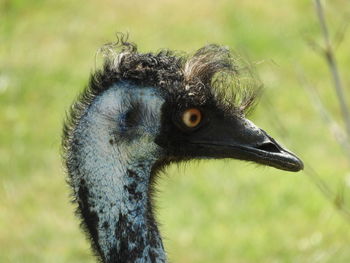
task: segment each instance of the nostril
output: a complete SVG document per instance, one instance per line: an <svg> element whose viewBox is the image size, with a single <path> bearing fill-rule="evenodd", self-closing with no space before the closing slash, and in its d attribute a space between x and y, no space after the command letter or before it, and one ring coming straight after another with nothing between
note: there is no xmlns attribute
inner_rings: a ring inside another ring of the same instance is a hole
<svg viewBox="0 0 350 263"><path fill-rule="evenodd" d="M268 143L263 143L262 145L255 147L258 149L269 152L280 152L279 148L274 144L270 142L266 142Z"/></svg>

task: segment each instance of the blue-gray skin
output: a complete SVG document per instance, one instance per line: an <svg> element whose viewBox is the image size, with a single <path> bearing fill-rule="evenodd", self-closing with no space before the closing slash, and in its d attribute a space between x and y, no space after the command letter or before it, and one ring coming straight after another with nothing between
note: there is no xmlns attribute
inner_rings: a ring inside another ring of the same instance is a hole
<svg viewBox="0 0 350 263"><path fill-rule="evenodd" d="M127 84L113 86L93 101L87 112L82 118L74 133L74 147L75 151L71 153L78 165L71 173L71 182L85 218L89 218L87 227L89 231L93 230L93 239L104 262L165 262L164 249L155 224L149 221L148 214L149 207L148 192L151 169L163 151L154 141L159 131L160 109L164 100L159 96L154 88L143 88L131 87ZM128 128L125 121L127 112L132 108L131 101L137 101L144 106L145 113L142 120L133 130L133 138L129 139Z"/></svg>
<svg viewBox="0 0 350 263"><path fill-rule="evenodd" d="M281 147L278 143L244 117L244 110L252 104L254 92L239 102L227 103L227 99L218 93L212 81L213 76L218 72L239 75L227 49L213 45L202 48L190 59L180 58L169 52L162 52L158 54L139 54L133 45L122 42L122 52L108 58L103 70L93 75L90 84L74 104L69 118L65 125L63 140L64 159L77 208L83 226L91 240L96 256L101 262L112 263L155 263L166 262L166 255L152 211L152 194L156 172L170 162L206 158L233 158L251 161L290 171L297 171L303 168L302 162L294 155ZM201 122L195 127L186 127L181 119L182 113L190 108L194 108L201 112Z"/></svg>

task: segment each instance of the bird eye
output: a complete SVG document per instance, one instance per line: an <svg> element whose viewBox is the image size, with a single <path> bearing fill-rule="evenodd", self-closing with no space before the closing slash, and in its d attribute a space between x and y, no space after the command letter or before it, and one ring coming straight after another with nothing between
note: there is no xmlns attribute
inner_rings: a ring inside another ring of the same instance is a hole
<svg viewBox="0 0 350 263"><path fill-rule="evenodd" d="M182 115L182 120L185 125L189 128L195 128L201 122L202 116L201 112L197 109L195 108L191 108L184 111L184 113Z"/></svg>

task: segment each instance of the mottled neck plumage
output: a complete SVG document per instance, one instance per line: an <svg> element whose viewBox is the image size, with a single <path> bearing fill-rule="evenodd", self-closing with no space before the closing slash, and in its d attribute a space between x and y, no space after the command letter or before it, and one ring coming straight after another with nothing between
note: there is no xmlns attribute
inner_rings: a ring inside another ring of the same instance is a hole
<svg viewBox="0 0 350 263"><path fill-rule="evenodd" d="M112 88L104 92L101 96L97 97L82 116L71 138L71 144L67 164L75 196L78 203L78 211L81 215L84 225L92 240L93 246L103 262L114 263L146 263L151 262L159 263L166 262L165 253L157 227L153 217L150 194L152 180L151 171L158 158L159 152L159 147L153 143L153 137L159 127L152 118L159 117L155 112L159 112L163 100L151 89L140 89L127 87L128 83L121 86ZM147 108L142 109L143 119L130 124L127 116L137 114L131 100L140 107L142 100L147 100ZM149 111L153 113L148 116Z"/></svg>

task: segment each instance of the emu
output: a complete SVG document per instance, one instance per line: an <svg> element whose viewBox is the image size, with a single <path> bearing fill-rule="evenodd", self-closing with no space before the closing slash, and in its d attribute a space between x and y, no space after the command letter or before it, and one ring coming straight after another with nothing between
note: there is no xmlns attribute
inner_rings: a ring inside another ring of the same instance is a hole
<svg viewBox="0 0 350 263"><path fill-rule="evenodd" d="M160 263L167 262L166 255L153 213L153 194L156 178L162 168L171 163L195 159L222 158L231 158L250 161L284 170L297 172L303 168L303 163L297 156L284 148L264 131L245 118L246 113L255 103L258 89L251 87L241 87L241 69L238 62L227 48L216 45L206 45L191 56L180 55L170 51L161 51L157 53L139 53L135 45L122 38L109 50L113 50L105 59L103 67L92 74L89 84L73 104L64 126L63 139L63 158L69 177L68 181L72 189L73 200L77 205L77 213L82 221L82 226L91 241L92 248L99 261L106 263Z"/></svg>

